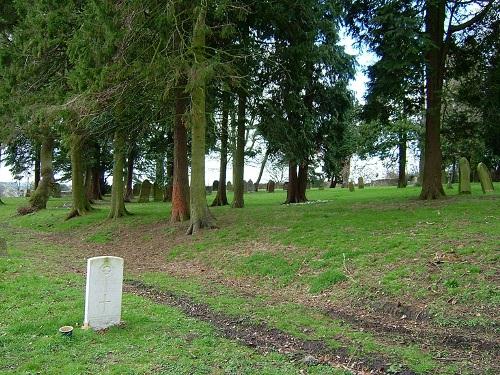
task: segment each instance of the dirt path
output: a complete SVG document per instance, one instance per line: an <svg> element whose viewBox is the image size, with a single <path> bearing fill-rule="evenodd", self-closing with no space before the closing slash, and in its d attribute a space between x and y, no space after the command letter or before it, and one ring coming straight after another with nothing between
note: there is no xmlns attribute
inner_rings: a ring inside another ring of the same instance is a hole
<svg viewBox="0 0 500 375"><path fill-rule="evenodd" d="M157 303L178 308L189 316L210 323L225 337L237 341L262 353L277 352L289 356L292 361L301 362L310 365L325 364L333 367L350 371L356 374L381 374L386 373L390 366L388 360L381 357L373 357L357 358L350 355L347 347L342 347L335 349L330 349L323 341L315 340L301 340L275 328L271 328L263 324L252 324L247 319L231 317L214 311L206 305L195 302L187 297L159 291L139 281L128 281L125 287L125 291L152 300ZM391 374L410 375L416 374L408 369L401 368Z"/></svg>

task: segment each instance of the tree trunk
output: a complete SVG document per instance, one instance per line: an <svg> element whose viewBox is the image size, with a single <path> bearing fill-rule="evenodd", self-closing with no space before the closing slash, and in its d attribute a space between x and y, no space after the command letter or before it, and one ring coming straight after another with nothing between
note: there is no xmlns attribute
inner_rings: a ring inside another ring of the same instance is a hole
<svg viewBox="0 0 500 375"><path fill-rule="evenodd" d="M35 146L35 156L34 177L34 189L35 191L38 187L41 177L41 147L38 143Z"/></svg>
<svg viewBox="0 0 500 375"><path fill-rule="evenodd" d="M331 177L330 182L330 186L328 187L332 188L336 188L337 183L337 179L335 175Z"/></svg>
<svg viewBox="0 0 500 375"><path fill-rule="evenodd" d="M450 181L452 183L454 183L456 180L456 167L457 163L456 159L453 161L451 174Z"/></svg>
<svg viewBox="0 0 500 375"><path fill-rule="evenodd" d="M92 208L86 196L84 186L83 163L82 159L83 145L83 138L80 134L73 133L71 135L70 150L72 173L72 196L73 204L72 209L65 220L70 219L74 217L84 215L93 209Z"/></svg>
<svg viewBox="0 0 500 375"><path fill-rule="evenodd" d="M266 150L263 161L262 160L261 166L258 177L254 185L255 189L255 192L258 192L259 186L263 173L263 172L269 156L269 149L266 149Z"/></svg>
<svg viewBox="0 0 500 375"><path fill-rule="evenodd" d="M39 156L41 178L36 189L32 194L30 200L30 206L36 210L45 209L50 193L50 188L53 181L53 155L54 141L52 137L48 136L43 139Z"/></svg>
<svg viewBox="0 0 500 375"><path fill-rule="evenodd" d="M426 0L425 31L432 43L426 55L426 124L424 170L421 195L420 199L438 199L444 197L445 195L441 179L441 167L442 159L440 138L442 92L444 76L444 45L443 41L444 33L445 11L446 0Z"/></svg>
<svg viewBox="0 0 500 375"><path fill-rule="evenodd" d="M288 180L287 197L285 204L294 203L296 203L298 186L297 170L297 166L295 162L290 161L289 164L289 176Z"/></svg>
<svg viewBox="0 0 500 375"><path fill-rule="evenodd" d="M133 145L131 145L129 153L127 159L127 179L125 191L124 200L126 202L131 202L133 198L133 180L134 162L136 151L134 143Z"/></svg>
<svg viewBox="0 0 500 375"><path fill-rule="evenodd" d="M173 179L174 168L173 161L173 159L171 163L170 160L167 163L167 183L165 189L163 200L165 202L170 202L172 201Z"/></svg>
<svg viewBox="0 0 500 375"><path fill-rule="evenodd" d="M92 149L94 154L93 161L91 165L91 182L89 198L90 200L94 201L103 199L102 194L100 178L100 169L102 168L101 163L101 152L99 144L98 145L97 141Z"/></svg>
<svg viewBox="0 0 500 375"><path fill-rule="evenodd" d="M342 182L341 187L343 188L347 188L348 186L350 174L350 162L351 158L349 155L349 157L345 159L342 163L342 168L341 172Z"/></svg>
<svg viewBox="0 0 500 375"><path fill-rule="evenodd" d="M203 228L215 228L214 219L209 211L206 199L205 184L205 134L206 130L205 85L206 64L204 55L205 41L205 27L206 5L202 2L198 9L199 13L193 29L193 39L192 44L194 57L191 80L192 92L191 124L192 146L191 169L191 190L190 194L191 202L191 210L190 225L186 234L194 234Z"/></svg>
<svg viewBox="0 0 500 375"><path fill-rule="evenodd" d="M308 165L304 162L300 163L297 174L297 163L290 161L289 164L289 177L287 194L287 198L284 204L289 204L305 202L307 201L306 195L307 179Z"/></svg>
<svg viewBox="0 0 500 375"><path fill-rule="evenodd" d="M99 167L94 165L91 169L92 173L91 186L91 197L93 201L98 200L102 200L100 177Z"/></svg>
<svg viewBox="0 0 500 375"><path fill-rule="evenodd" d="M307 163L303 162L299 165L298 178L298 182L297 197L298 203L307 201L306 194L307 185L308 171L308 167Z"/></svg>
<svg viewBox="0 0 500 375"><path fill-rule="evenodd" d="M187 133L187 129L185 121L185 115L188 105L188 99L187 95L184 91L187 83L186 77L183 76L175 89L175 112L173 140L174 144L173 178L172 187L172 199L171 222L181 222L189 219L190 215L189 196L188 156Z"/></svg>
<svg viewBox="0 0 500 375"><path fill-rule="evenodd" d="M93 200L92 195L93 197L92 188L92 168L89 164L86 169L84 180L84 187L86 196L90 203L93 204Z"/></svg>
<svg viewBox="0 0 500 375"><path fill-rule="evenodd" d="M241 89L238 95L238 120L237 124L236 147L234 155L234 168L233 173L234 179L233 183L234 189L234 195L232 205L233 208L244 208L244 159L245 137L245 123L246 101L247 100L246 93Z"/></svg>
<svg viewBox="0 0 500 375"><path fill-rule="evenodd" d="M404 188L407 186L406 171L407 148L407 136L406 132L402 131L399 135L399 142L398 146L399 152L399 157L398 184L398 188Z"/></svg>
<svg viewBox="0 0 500 375"><path fill-rule="evenodd" d="M172 200L173 181L174 167L174 162L173 157L174 153L173 132L172 128L167 132L167 137L168 147L167 152L166 175L166 184L163 199L164 202L171 202Z"/></svg>
<svg viewBox="0 0 500 375"><path fill-rule="evenodd" d="M108 218L115 219L128 214L124 202L124 172L126 148L125 135L122 131L115 131L113 150L114 157L113 170L113 179L111 201L111 206Z"/></svg>
<svg viewBox="0 0 500 375"><path fill-rule="evenodd" d="M229 96L226 92L223 95L222 111L221 134L221 141L220 164L219 183L217 193L215 198L211 206L221 206L228 205L227 195L226 190L226 176L227 166L228 144L228 132L229 110L228 106Z"/></svg>

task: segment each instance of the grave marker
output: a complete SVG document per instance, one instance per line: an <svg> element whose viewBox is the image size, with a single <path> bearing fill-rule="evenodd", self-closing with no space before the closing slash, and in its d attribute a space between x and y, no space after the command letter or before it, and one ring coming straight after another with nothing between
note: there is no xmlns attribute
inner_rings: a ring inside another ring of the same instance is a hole
<svg viewBox="0 0 500 375"><path fill-rule="evenodd" d="M120 323L121 319L122 286L123 280L123 258L112 256L100 256L87 259L87 276L85 306L84 328L91 328L95 330L100 330Z"/></svg>
<svg viewBox="0 0 500 375"><path fill-rule="evenodd" d="M488 169L485 164L481 162L481 163L478 164L477 169L478 174L480 181L483 193L491 192L495 190L494 189L490 175Z"/></svg>
<svg viewBox="0 0 500 375"><path fill-rule="evenodd" d="M470 166L468 161L465 157L461 157L459 161L459 194L471 194L470 171Z"/></svg>
<svg viewBox="0 0 500 375"><path fill-rule="evenodd" d="M149 199L151 192L151 186L152 186L150 181L146 179L146 181L145 179L141 185L141 187L138 202L140 203L144 203L149 202L150 198Z"/></svg>
<svg viewBox="0 0 500 375"><path fill-rule="evenodd" d="M163 190L161 186L156 181L153 185L153 199L155 202L159 202L163 200Z"/></svg>

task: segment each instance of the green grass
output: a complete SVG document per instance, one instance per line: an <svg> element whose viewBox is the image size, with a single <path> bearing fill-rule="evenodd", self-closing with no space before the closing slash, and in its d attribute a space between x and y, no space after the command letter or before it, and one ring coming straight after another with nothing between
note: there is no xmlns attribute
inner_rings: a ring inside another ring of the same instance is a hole
<svg viewBox="0 0 500 375"><path fill-rule="evenodd" d="M263 355L229 340L221 338L209 324L187 317L176 309L157 304L129 294L124 294L122 319L126 322L123 327L115 327L102 334L77 328L82 321L83 305L83 278L72 274L55 275L46 274L30 262L14 256L0 259L0 373L29 374L33 373L54 374L133 374L152 373L175 374L207 374L220 373L251 374L257 372L265 374L297 374L307 366L298 363L293 364L284 356L276 354ZM60 326L69 324L76 327L72 338L63 337L56 331ZM309 373L320 374L342 374L324 365L308 369Z"/></svg>
<svg viewBox="0 0 500 375"><path fill-rule="evenodd" d="M271 254L261 253L255 253L242 259L242 263L239 268L242 274L247 275L255 275L269 277L283 284L287 284L294 277L301 265L296 262L290 263L283 257Z"/></svg>
<svg viewBox="0 0 500 375"><path fill-rule="evenodd" d="M259 369L258 373L296 373L304 368L276 355L263 356L217 336L209 325L192 320L177 311L126 294L124 301L125 327L100 335L79 330L73 339L64 341L56 332L59 325L81 322L83 313L83 278L50 268L59 253L69 257L72 251L36 241L37 234L51 233L71 236L85 243L108 244L122 240L121 233L139 228L157 226L161 231L136 235L145 243L156 244L155 232L170 249L164 261L183 267L193 261L228 281L224 286L202 275L175 277L159 272L142 275L145 281L162 289L189 296L222 312L266 323L301 338L323 340L331 347L346 346L356 356L379 352L394 361L394 370L402 363L421 373L436 373L437 364L432 358L434 348L427 353L416 347L381 342L368 332L361 332L326 316L320 311L300 304L301 297L327 299L341 305L359 301L371 305L380 298L427 306L437 326L495 330L499 324L490 312L498 310L500 299L497 277L500 236L498 193L483 195L478 184L473 184L473 195L459 197L454 189L444 201L419 202L417 188L366 188L352 193L345 189L307 191L311 205L281 205L285 198L284 192L245 194L245 209L211 208L220 228L180 240L185 226L169 224L170 205L165 203L127 204L132 215L119 220L107 220L108 203L99 203L91 214L64 222L69 206L68 198L49 200L49 209L23 217L15 215L15 207L26 203L23 199L2 199L8 204L0 207L0 235L9 238L11 258L0 258L0 372L40 373L189 373L189 363L200 369L198 373L252 373L251 369ZM439 373L466 372L466 365L439 366ZM242 294L239 287L230 287L233 282L254 286L252 294ZM297 301L280 300L281 289L297 294ZM308 373L332 373L322 366L307 369ZM41 263L30 260L39 255L49 256ZM200 335L200 339L189 339L193 331Z"/></svg>
<svg viewBox="0 0 500 375"><path fill-rule="evenodd" d="M343 272L338 269L333 268L322 273L318 276L314 277L310 282L310 293L317 293L325 290L329 288L333 285L343 281L347 280L346 276Z"/></svg>

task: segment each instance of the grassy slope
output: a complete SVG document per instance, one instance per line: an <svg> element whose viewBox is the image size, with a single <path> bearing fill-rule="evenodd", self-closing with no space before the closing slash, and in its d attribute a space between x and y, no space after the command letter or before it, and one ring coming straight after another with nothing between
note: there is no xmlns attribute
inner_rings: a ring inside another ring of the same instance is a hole
<svg viewBox="0 0 500 375"><path fill-rule="evenodd" d="M285 206L277 204L285 198L283 192L246 194L246 209L235 210L225 207L212 209L222 228L187 240L169 249L168 262L197 261L232 280L250 280L262 290L261 295L243 297L229 287L219 285L208 288L201 278L173 278L158 272L144 275L145 280L163 288L186 294L231 314L250 316L297 335L326 340L332 347L339 345L335 337L348 338L356 351L384 353L420 372L431 371L435 365L430 355L415 348L381 344L365 333L358 332L297 303L268 303L270 289L293 287L312 296L316 295L346 304L356 298L371 301L383 298L402 300L430 306L436 323L446 326L492 327L496 324L488 313L499 306L498 286L495 282L495 266L498 261L499 222L497 194L484 196L476 184L472 196L453 197L442 202L423 203L415 200L417 189L370 188L352 193L345 190L309 191L308 198L328 201L311 205ZM142 372L160 365L155 359L159 354L154 350L149 354L145 348L163 347L162 357L177 358L189 368L189 350L172 351L165 343L165 335L157 332L157 326L168 327L171 336L202 353L200 363L214 369L226 352L240 369L251 369L258 362L278 372L297 372L282 358L263 358L230 342L225 342L229 347L219 351L218 340L206 325L181 317L173 328L169 314L181 314L173 309L155 306L132 296L126 296L124 310L129 312L126 336L122 331L113 333L125 338L118 342L109 335L83 334L77 340L63 341L53 333L58 324L81 321L83 279L79 277L52 273L33 276L40 268L25 260L0 258L2 285L0 332L0 353L10 360L9 364L27 362L27 366L55 372L58 365L62 366L68 353L78 354L71 364L92 373L94 365L104 372L113 362L122 363L133 372ZM63 200L52 200L50 209L35 215L21 217L13 216L14 207L21 201L6 199L7 207L0 207L0 220L9 224L8 232L17 227L31 228L43 232L76 232L88 242L103 243L113 242L120 227L127 225L134 227L160 222L168 216L169 206L162 204L133 204L128 207L135 215L116 222L103 222L108 211L104 207L85 217L66 222L61 221L67 210L62 207ZM207 344L185 339L186 332L203 330ZM24 313L43 326L38 330L21 319ZM24 242L19 245L21 256L30 250ZM102 357L98 349L106 351L111 345L113 354ZM165 223L165 234L177 230ZM126 348L143 347L135 351L136 359ZM54 247L41 248L45 252L58 252ZM22 304L23 300L33 302L28 309ZM40 319L37 312L45 310L47 315ZM33 329L37 332L32 340L28 339ZM441 371L452 372L456 369L451 366ZM10 348L18 344L17 354ZM13 293L22 290L23 298Z"/></svg>

